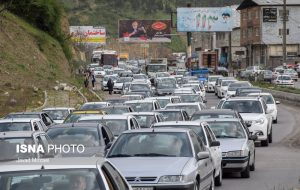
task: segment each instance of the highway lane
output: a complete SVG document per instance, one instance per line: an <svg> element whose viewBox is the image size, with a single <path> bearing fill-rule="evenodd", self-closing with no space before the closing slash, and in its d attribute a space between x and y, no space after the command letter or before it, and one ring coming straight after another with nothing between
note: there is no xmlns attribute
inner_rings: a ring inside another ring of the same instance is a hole
<svg viewBox="0 0 300 190"><path fill-rule="evenodd" d="M300 187L300 150L289 146L290 141L299 130L300 124L299 109L286 105L281 104L279 107L279 111L278 124L273 124L273 143L268 147L256 147L256 171L252 172L250 179L243 179L237 174L225 174L223 182L223 186L215 188L221 190L288 190L296 187ZM208 102L207 107L215 106L219 100L213 93L208 93L207 98Z"/></svg>

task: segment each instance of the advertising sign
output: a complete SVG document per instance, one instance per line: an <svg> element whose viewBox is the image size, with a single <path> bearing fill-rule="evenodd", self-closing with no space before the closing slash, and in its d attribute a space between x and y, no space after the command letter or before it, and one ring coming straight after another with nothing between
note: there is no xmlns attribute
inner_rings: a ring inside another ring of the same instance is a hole
<svg viewBox="0 0 300 190"><path fill-rule="evenodd" d="M94 44L101 45L105 45L106 41L106 30L104 27L98 26L70 26L70 33L72 41L76 43Z"/></svg>
<svg viewBox="0 0 300 190"><path fill-rule="evenodd" d="M277 22L277 8L263 8L263 22Z"/></svg>
<svg viewBox="0 0 300 190"><path fill-rule="evenodd" d="M171 42L171 20L119 20L119 38L120 42L137 43L160 42L158 43L165 42Z"/></svg>
<svg viewBox="0 0 300 190"><path fill-rule="evenodd" d="M215 7L213 8L177 8L177 31L182 32L221 32L232 31L234 20L233 11L231 7Z"/></svg>

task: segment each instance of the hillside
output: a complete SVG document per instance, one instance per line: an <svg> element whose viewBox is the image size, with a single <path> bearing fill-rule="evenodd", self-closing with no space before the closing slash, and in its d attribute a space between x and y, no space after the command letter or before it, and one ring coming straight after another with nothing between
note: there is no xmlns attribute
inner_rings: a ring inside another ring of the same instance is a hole
<svg viewBox="0 0 300 190"><path fill-rule="evenodd" d="M7 113L11 110L22 110L29 106L39 106L43 100L43 90L52 88L56 80L68 82L71 81L70 67L68 62L59 43L53 38L46 33L34 27L18 17L6 11L0 14L0 106L1 112ZM32 86L38 87L40 90L35 93Z"/></svg>

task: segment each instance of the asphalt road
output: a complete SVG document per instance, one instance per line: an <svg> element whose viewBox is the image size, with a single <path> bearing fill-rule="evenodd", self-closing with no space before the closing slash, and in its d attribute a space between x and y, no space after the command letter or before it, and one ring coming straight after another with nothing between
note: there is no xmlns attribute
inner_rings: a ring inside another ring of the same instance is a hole
<svg viewBox="0 0 300 190"><path fill-rule="evenodd" d="M300 120L299 113L300 109L294 108L290 106L281 104L279 107L278 124L273 124L273 143L268 147L256 147L256 171L252 172L250 179L242 179L239 174L225 174L222 186L215 188L221 190L289 190L300 186L300 149L298 149L291 147L291 141L299 130L300 126ZM208 107L215 106L219 100L211 93L207 94Z"/></svg>

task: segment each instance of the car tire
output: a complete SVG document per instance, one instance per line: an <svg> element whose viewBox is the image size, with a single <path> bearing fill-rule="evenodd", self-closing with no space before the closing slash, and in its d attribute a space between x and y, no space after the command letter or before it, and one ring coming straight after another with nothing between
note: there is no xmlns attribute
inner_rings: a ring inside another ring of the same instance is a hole
<svg viewBox="0 0 300 190"><path fill-rule="evenodd" d="M267 138L266 140L262 140L261 142L261 146L266 147L270 146L269 145L269 139Z"/></svg>
<svg viewBox="0 0 300 190"><path fill-rule="evenodd" d="M219 174L216 178L215 176L215 186L222 186L222 178L223 178L222 174L223 176L222 165L221 168L219 172Z"/></svg>
<svg viewBox="0 0 300 190"><path fill-rule="evenodd" d="M277 124L278 123L278 119L277 117L274 121L273 119L273 123Z"/></svg>
<svg viewBox="0 0 300 190"><path fill-rule="evenodd" d="M250 158L248 158L248 162L246 167L244 171L241 172L241 177L244 178L250 178Z"/></svg>
<svg viewBox="0 0 300 190"><path fill-rule="evenodd" d="M271 129L269 136L268 134L268 139L269 143L272 143L273 136L272 133L272 126Z"/></svg>
<svg viewBox="0 0 300 190"><path fill-rule="evenodd" d="M254 159L252 165L250 165L250 171L255 171L255 152L254 155Z"/></svg>

